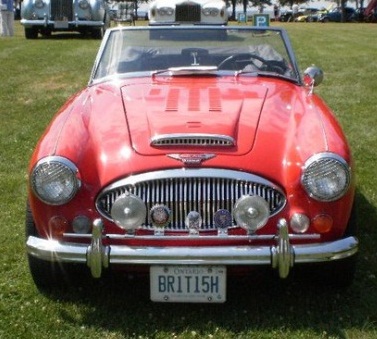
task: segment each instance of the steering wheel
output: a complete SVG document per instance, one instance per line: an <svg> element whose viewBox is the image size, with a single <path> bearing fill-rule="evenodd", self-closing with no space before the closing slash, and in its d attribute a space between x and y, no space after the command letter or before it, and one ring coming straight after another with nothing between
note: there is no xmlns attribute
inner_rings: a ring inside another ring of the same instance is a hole
<svg viewBox="0 0 377 339"><path fill-rule="evenodd" d="M247 65L251 63L252 64L259 69L261 68L256 65L252 60L253 59L260 61L263 65L261 66L266 65L266 61L262 58L254 54L250 53L239 53L241 54L237 54L231 55L219 63L218 68L219 69L227 69L238 70L242 69Z"/></svg>
<svg viewBox="0 0 377 339"><path fill-rule="evenodd" d="M239 54L235 54L228 57L221 61L218 65L219 70L223 69L234 70L236 71L244 69L246 66L251 64L259 70L275 72L280 74L284 74L284 68L277 64L280 62L274 60L268 61L257 55L250 53L241 53ZM256 65L253 59L259 61L262 65Z"/></svg>

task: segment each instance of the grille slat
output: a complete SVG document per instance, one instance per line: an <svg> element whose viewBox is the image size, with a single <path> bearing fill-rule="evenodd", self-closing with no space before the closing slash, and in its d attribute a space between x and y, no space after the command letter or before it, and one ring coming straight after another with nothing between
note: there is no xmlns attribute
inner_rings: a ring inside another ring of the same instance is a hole
<svg viewBox="0 0 377 339"><path fill-rule="evenodd" d="M183 176L184 172L176 170L157 172L146 177L142 175L123 180L105 189L97 199L97 207L99 211L105 218L112 220L110 214L112 206L118 197L127 192L137 195L145 202L148 212L154 205L161 204L167 206L172 212L172 219L167 228L171 230L185 230L185 217L191 211L198 211L203 218L203 230L212 230L216 228L213 222L215 212L222 208L231 212L237 199L245 195L259 195L268 202L271 216L277 213L284 207L286 200L284 194L270 183L262 178L235 171L224 171L212 169L203 172L210 176L201 176L201 171L192 171L189 176ZM144 227L152 227L147 217ZM222 177L224 173L228 174Z"/></svg>

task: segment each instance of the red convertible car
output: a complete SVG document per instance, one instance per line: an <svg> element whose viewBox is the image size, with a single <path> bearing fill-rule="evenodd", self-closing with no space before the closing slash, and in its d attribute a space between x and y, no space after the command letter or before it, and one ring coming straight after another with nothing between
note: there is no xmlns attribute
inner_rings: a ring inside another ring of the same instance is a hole
<svg viewBox="0 0 377 339"><path fill-rule="evenodd" d="M150 300L160 302L224 302L226 298L226 280L232 274L246 274L260 267L270 267L283 280L298 266L305 266L313 277L323 273L323 283L333 282L343 286L351 282L358 245L354 212L355 176L351 152L341 128L330 109L312 90L323 78L321 70L312 66L301 75L286 31L281 28L187 26L173 27L119 27L107 30L94 65L88 86L69 100L56 115L37 145L30 162L26 226L26 244L31 274L38 289L54 288L58 283L77 278L71 271L72 267L84 268L98 279L111 269L150 274Z"/></svg>

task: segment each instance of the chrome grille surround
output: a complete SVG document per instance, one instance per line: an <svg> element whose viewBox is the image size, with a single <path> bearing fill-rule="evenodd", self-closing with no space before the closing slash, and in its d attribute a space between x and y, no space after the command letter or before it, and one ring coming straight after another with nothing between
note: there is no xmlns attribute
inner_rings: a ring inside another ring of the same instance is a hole
<svg viewBox="0 0 377 339"><path fill-rule="evenodd" d="M186 146L225 147L230 147L235 146L235 140L231 137L224 135L202 134L167 134L165 135L159 135L151 139L151 146L158 146L162 147L167 146Z"/></svg>
<svg viewBox="0 0 377 339"><path fill-rule="evenodd" d="M51 20L58 21L72 21L73 19L73 1L71 0L53 0L55 1L51 1Z"/></svg>
<svg viewBox="0 0 377 339"><path fill-rule="evenodd" d="M200 22L201 20L201 7L199 4L195 4L188 2L186 3L181 3L183 4L176 5L176 11L175 9L176 17L176 21L179 22Z"/></svg>
<svg viewBox="0 0 377 339"><path fill-rule="evenodd" d="M255 175L243 172L223 169L191 169L183 168L152 172L130 176L107 187L100 193L96 200L96 207L100 214L105 218L112 221L110 213L112 205L119 196L127 192L137 195L145 202L148 212L154 205L161 204L167 206L172 212L172 219L166 229L172 231L180 231L185 230L185 217L191 211L197 211L201 214L203 221L201 231L209 231L217 229L213 221L214 213L220 209L226 209L232 213L234 204L242 195L258 195L264 198L269 204L271 217L283 209L286 203L286 198L282 190L271 182ZM148 229L152 229L151 223L147 219L142 226Z"/></svg>

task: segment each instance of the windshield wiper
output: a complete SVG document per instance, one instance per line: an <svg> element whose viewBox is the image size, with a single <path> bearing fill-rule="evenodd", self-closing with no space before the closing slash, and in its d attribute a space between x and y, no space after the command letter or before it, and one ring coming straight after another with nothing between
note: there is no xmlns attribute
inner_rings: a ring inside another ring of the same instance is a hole
<svg viewBox="0 0 377 339"><path fill-rule="evenodd" d="M195 75L217 75L218 67L216 66L202 66L197 65L193 66L189 66L171 67L166 69L160 70L156 70L151 72L151 76L154 77L154 76L166 73L170 76L174 76Z"/></svg>

